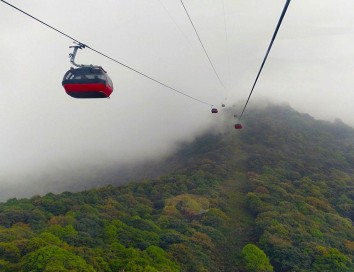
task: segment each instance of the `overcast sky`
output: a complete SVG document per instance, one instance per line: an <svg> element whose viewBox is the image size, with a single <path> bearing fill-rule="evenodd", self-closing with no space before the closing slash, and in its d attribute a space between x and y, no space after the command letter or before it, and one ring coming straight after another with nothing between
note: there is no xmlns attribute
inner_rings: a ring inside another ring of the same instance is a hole
<svg viewBox="0 0 354 272"><path fill-rule="evenodd" d="M72 41L0 2L0 91L0 120L1 132L0 181L5 187L22 179L22 183L29 182L29 176L52 171L64 171L69 168L88 168L105 163L131 162L151 158L158 154L168 154L179 142L188 141L208 130L218 129L222 117L210 114L210 107L175 93L87 49L79 51L76 61L80 63L102 65L114 82L114 91L110 99L80 100L69 97L61 86L62 77L70 67L68 56ZM185 4L215 67L226 88L222 88L201 47L179 0L98 0L54 1L35 0L29 1L7 0L12 4L95 49L179 90L208 103L218 105L245 102L271 38L286 0L184 0ZM308 113L319 119L333 120L339 118L354 127L354 15L354 0L293 0L288 11L250 103L262 98L288 103L297 110ZM235 108L235 113L239 113L242 108Z"/></svg>

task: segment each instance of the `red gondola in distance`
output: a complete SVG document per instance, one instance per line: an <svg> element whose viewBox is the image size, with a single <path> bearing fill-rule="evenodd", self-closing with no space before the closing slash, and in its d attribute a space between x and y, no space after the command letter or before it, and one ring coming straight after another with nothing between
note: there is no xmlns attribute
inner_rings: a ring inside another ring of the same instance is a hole
<svg viewBox="0 0 354 272"><path fill-rule="evenodd" d="M235 124L234 127L236 129L242 129L243 128L241 124Z"/></svg>

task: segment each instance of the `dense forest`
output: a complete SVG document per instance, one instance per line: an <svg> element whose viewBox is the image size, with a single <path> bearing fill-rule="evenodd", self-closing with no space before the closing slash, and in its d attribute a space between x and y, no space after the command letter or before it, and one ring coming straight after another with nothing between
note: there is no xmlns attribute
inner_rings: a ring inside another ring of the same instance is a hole
<svg viewBox="0 0 354 272"><path fill-rule="evenodd" d="M244 130L205 134L189 144L185 144L175 155L164 162L171 172L158 178L134 181L122 186L111 185L75 193L48 194L27 199L12 199L0 204L0 271L105 271L238 271L242 272L271 271L354 271L354 181L354 130L338 120L334 122L319 121L306 114L301 114L289 107L272 105L264 108L251 110L245 117Z"/></svg>

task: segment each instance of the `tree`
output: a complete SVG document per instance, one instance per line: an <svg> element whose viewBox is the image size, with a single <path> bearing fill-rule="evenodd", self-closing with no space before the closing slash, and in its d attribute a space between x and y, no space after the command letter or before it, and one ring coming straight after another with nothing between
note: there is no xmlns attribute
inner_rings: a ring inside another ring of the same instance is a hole
<svg viewBox="0 0 354 272"><path fill-rule="evenodd" d="M16 245L12 243L0 242L0 255L2 259L12 262L16 263L19 260L20 256L20 251L16 246Z"/></svg>
<svg viewBox="0 0 354 272"><path fill-rule="evenodd" d="M340 252L338 249L334 248L326 248L318 245L317 250L318 255L313 265L315 269L315 271L328 271L346 272L353 271L352 269L354 268L349 258Z"/></svg>
<svg viewBox="0 0 354 272"><path fill-rule="evenodd" d="M75 255L67 250L63 249L59 247L49 245L51 246L46 246L28 254L24 258L22 263L22 267L23 271L30 271L34 272L47 271L66 271L89 272L93 272L95 271L92 266L87 264L85 260L80 257Z"/></svg>
<svg viewBox="0 0 354 272"><path fill-rule="evenodd" d="M251 244L247 244L242 250L241 254L244 268L248 272L269 272L273 271L273 268L269 261L269 259L263 251L255 245Z"/></svg>

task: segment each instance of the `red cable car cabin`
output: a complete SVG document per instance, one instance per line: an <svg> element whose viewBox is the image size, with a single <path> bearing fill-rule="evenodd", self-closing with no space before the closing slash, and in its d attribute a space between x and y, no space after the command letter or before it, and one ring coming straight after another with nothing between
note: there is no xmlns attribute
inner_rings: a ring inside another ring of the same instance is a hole
<svg viewBox="0 0 354 272"><path fill-rule="evenodd" d="M242 125L240 124L235 124L234 128L235 126L235 129L242 129Z"/></svg>
<svg viewBox="0 0 354 272"><path fill-rule="evenodd" d="M104 71L102 67L82 67L74 69L73 68L66 72L63 79L62 84L67 94L75 98L108 98L113 91L113 83L108 74Z"/></svg>

